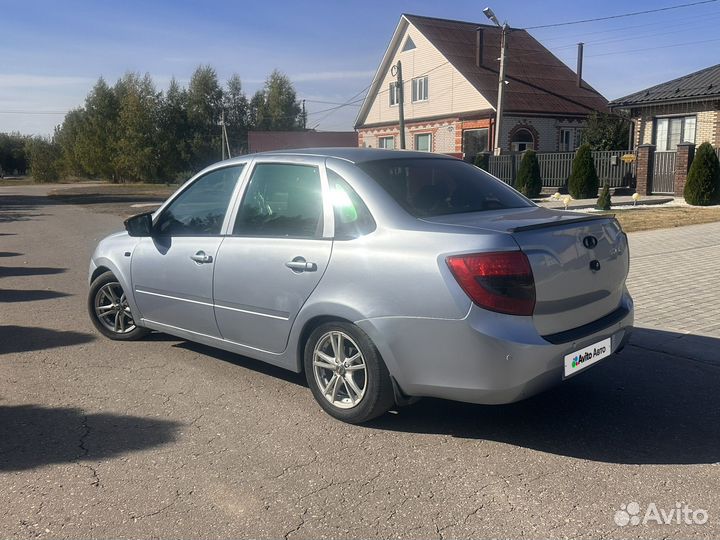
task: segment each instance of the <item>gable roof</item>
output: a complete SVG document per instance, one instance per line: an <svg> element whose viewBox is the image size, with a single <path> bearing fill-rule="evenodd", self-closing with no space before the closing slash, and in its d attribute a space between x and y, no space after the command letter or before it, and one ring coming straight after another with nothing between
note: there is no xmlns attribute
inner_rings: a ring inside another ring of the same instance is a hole
<svg viewBox="0 0 720 540"><path fill-rule="evenodd" d="M720 63L684 76L659 84L612 101L609 105L614 108L682 102L699 101L710 99L720 98Z"/></svg>
<svg viewBox="0 0 720 540"><path fill-rule="evenodd" d="M575 73L526 31L521 29L510 29L506 58L506 79L509 83L506 87L504 95L504 110L509 113L519 113L585 115L597 110L602 111L607 110L607 101L601 94L584 82L582 87L578 87ZM364 121L408 25L412 24L450 62L494 108L497 102L501 29L496 26L413 15L403 14L361 109L356 124L361 125ZM481 66L476 67L476 31L479 27L483 30L483 50Z"/></svg>

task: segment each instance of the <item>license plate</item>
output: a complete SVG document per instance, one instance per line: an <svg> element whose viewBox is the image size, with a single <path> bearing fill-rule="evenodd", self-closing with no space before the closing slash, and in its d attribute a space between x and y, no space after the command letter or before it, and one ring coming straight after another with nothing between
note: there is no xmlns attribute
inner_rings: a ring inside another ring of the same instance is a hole
<svg viewBox="0 0 720 540"><path fill-rule="evenodd" d="M602 359L608 356L612 353L612 341L610 337L594 344L569 354L564 357L564 376L567 377L576 373L592 365Z"/></svg>

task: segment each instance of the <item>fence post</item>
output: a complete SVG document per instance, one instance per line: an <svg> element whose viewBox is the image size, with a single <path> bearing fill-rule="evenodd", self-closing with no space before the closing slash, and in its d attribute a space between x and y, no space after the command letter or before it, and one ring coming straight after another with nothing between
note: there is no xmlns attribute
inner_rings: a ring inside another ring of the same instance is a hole
<svg viewBox="0 0 720 540"><path fill-rule="evenodd" d="M676 197L684 197L684 189L687 179L689 169L694 157L695 149L695 144L690 142L682 142L677 145L677 149L675 165L674 192Z"/></svg>
<svg viewBox="0 0 720 540"><path fill-rule="evenodd" d="M638 146L637 151L636 176L636 192L642 195L650 195L652 191L653 163L654 161L655 145L649 144L643 144Z"/></svg>

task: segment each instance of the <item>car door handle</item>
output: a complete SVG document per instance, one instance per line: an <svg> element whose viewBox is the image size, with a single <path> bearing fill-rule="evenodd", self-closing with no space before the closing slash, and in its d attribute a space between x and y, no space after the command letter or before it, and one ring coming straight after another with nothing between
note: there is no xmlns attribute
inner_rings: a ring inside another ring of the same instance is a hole
<svg viewBox="0 0 720 540"><path fill-rule="evenodd" d="M190 256L190 259L199 264L212 263L214 258L210 255L206 255L204 251L199 251L195 254Z"/></svg>
<svg viewBox="0 0 720 540"><path fill-rule="evenodd" d="M294 272L299 273L307 271L312 272L317 270L317 264L312 262L308 262L302 257L296 257L291 261L285 262L285 266L289 268Z"/></svg>

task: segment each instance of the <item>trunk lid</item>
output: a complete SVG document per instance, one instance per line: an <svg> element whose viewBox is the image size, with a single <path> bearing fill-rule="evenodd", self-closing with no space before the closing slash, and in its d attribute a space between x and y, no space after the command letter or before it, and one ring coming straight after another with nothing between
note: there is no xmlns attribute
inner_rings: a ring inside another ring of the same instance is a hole
<svg viewBox="0 0 720 540"><path fill-rule="evenodd" d="M442 216L425 219L430 222L494 231L512 235L529 260L535 281L536 303L533 315L534 324L540 335L550 335L576 328L594 321L614 311L620 306L629 267L629 257L627 239L614 218L558 211L537 207L491 212Z"/></svg>

